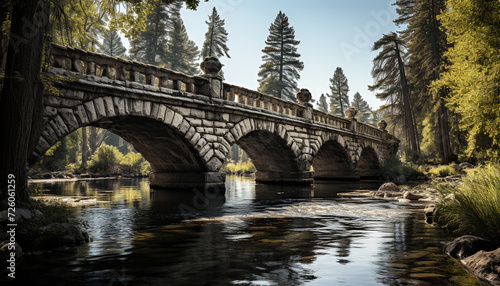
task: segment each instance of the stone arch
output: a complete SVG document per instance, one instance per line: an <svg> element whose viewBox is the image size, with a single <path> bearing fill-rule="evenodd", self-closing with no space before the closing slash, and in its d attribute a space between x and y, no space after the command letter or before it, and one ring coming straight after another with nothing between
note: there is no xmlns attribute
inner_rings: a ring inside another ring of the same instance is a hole
<svg viewBox="0 0 500 286"><path fill-rule="evenodd" d="M355 179L360 178L354 169L352 161L346 148L346 143L342 137L338 135L333 135L324 140L317 152L314 153L312 164L314 171L314 178L321 180L350 179Z"/></svg>
<svg viewBox="0 0 500 286"><path fill-rule="evenodd" d="M249 156L257 169L256 180L261 182L298 181L308 175L308 167L299 160L300 153L300 149L283 125L261 120L251 118L247 118L234 125L226 134L224 138L229 145L238 144Z"/></svg>
<svg viewBox="0 0 500 286"><path fill-rule="evenodd" d="M29 166L33 165L50 147L65 136L81 127L88 126L94 126L107 129L127 140L149 161L155 173L204 172L218 170L223 163L209 164L213 159L206 149L207 143L190 123L182 115L163 104L140 100L109 96L105 96L92 99L72 108L56 108L51 117L45 124L35 151L28 161Z"/></svg>
<svg viewBox="0 0 500 286"><path fill-rule="evenodd" d="M377 177L380 173L380 157L377 153L376 148L371 145L364 146L361 151L356 165L356 169L362 178L372 178Z"/></svg>

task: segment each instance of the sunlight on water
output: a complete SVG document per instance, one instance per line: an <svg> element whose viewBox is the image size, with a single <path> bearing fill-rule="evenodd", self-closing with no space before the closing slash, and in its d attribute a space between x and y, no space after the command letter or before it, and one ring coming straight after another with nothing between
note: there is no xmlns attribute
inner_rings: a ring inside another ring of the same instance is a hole
<svg viewBox="0 0 500 286"><path fill-rule="evenodd" d="M28 256L19 272L23 285L54 285L41 281L37 277L47 277L47 281L64 281L65 285L306 285L479 285L476 280L464 272L462 267L444 254L444 244L452 239L440 229L424 224L422 206L368 198L338 198L337 193L357 189L377 188L377 184L362 182L316 184L312 187L264 185L258 184L251 178L234 177L228 176L225 192L207 189L179 190L149 190L148 180L129 179L43 183L31 184L33 188L46 189L45 195L96 199L96 205L75 209L78 217L86 221L93 242L69 252L57 252L36 256Z"/></svg>

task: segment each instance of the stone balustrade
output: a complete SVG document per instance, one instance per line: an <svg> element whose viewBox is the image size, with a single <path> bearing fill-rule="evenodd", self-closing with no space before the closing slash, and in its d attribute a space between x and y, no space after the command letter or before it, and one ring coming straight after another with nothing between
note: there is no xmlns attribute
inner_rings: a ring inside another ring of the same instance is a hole
<svg viewBox="0 0 500 286"><path fill-rule="evenodd" d="M235 102L246 105L267 110L276 112L292 116L301 117L305 108L305 106L301 104L281 99L265 94L252 90L242 87L226 83L224 83L223 92L223 99L228 101Z"/></svg>
<svg viewBox="0 0 500 286"><path fill-rule="evenodd" d="M90 52L80 49L53 44L51 52L52 66L75 73L80 73L92 77L95 81L137 89L142 89L150 91L172 94L172 91L181 91L216 98L278 113L290 116L302 118L311 123L315 122L341 129L385 139L393 138L387 132L370 125L358 122L352 118L344 118L312 109L312 105L307 102L296 103L278 98L242 87L222 82L220 78L216 73L220 68L220 64L216 58L211 58L210 68L212 71L203 75L191 76L164 68L98 53ZM212 67L214 61L218 63L219 67ZM309 91L302 89L308 94L310 99Z"/></svg>
<svg viewBox="0 0 500 286"><path fill-rule="evenodd" d="M131 61L125 59L87 51L80 49L53 44L51 54L53 67L93 76L104 82L139 89L144 89L161 92L172 92L166 89L189 92L196 94L209 95L209 80L201 76L190 76L164 68L152 65Z"/></svg>

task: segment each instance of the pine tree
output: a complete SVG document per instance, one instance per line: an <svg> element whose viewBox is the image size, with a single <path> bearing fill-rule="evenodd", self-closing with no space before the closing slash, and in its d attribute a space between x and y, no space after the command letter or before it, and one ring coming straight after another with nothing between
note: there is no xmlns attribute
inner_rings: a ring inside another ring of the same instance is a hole
<svg viewBox="0 0 500 286"><path fill-rule="evenodd" d="M447 48L446 33L441 26L438 15L446 9L445 0L398 0L396 3L400 16L396 23L408 25L403 34L404 39L407 44L409 58L408 85L412 87L410 95L415 111L416 117L421 124L424 120L429 124L436 124L432 128L428 128L428 132L422 135L440 138L436 141L430 139L426 141L440 142L435 146L430 146L422 151L434 152L439 149L443 162L450 162L454 157L451 150L449 128L449 112L444 102L448 96L446 89L430 91L430 85L433 81L438 80L445 64L443 55Z"/></svg>
<svg viewBox="0 0 500 286"><path fill-rule="evenodd" d="M194 63L198 59L199 53L198 48L192 40L189 40L186 29L181 18L179 17L173 21L173 29L169 34L170 40L167 46L167 52L163 62L166 66L170 69L188 74L195 74L198 70L198 66Z"/></svg>
<svg viewBox="0 0 500 286"><path fill-rule="evenodd" d="M182 2L176 1L166 5L158 2L152 11L147 17L146 22L146 27L144 31L139 31L131 41L131 47L130 52L136 60L149 64L160 64L162 59L166 57L166 52L165 48L167 45L169 31L173 30L174 20L180 17L180 9L182 5Z"/></svg>
<svg viewBox="0 0 500 286"><path fill-rule="evenodd" d="M500 160L500 41L498 36L500 32L500 2L488 0L450 0L446 2L448 9L443 11L439 18L448 33L448 40L451 45L450 49L444 53L449 63L449 65L438 81L434 83L433 89L439 91L444 89L450 91L450 96L447 100L450 108L460 115L460 128L466 132L468 146L464 154L468 157L474 157L481 160L496 161Z"/></svg>
<svg viewBox="0 0 500 286"><path fill-rule="evenodd" d="M202 58L210 56L214 56L219 58L223 56L230 58L228 53L229 49L226 44L228 34L225 28L224 29L225 20L220 19L220 17L217 12L216 8L214 6L211 16L209 16L209 20L205 22L208 26L208 30L205 35L205 41L204 41L201 53Z"/></svg>
<svg viewBox="0 0 500 286"><path fill-rule="evenodd" d="M258 91L270 94L277 97L293 101L297 101L295 97L297 90L297 81L300 77L299 72L304 69L304 64L299 59L300 55L297 51L297 45L301 42L295 39L295 33L294 28L289 25L288 18L285 14L280 11L275 20L271 25L269 29L269 35L265 41L266 47L261 51L265 54L262 57L264 63L260 67L258 75L260 78Z"/></svg>
<svg viewBox="0 0 500 286"><path fill-rule="evenodd" d="M123 56L126 51L126 49L123 45L120 37L117 31L113 30L108 30L103 33L103 37L102 44L99 44L99 52L112 56L119 57Z"/></svg>
<svg viewBox="0 0 500 286"><path fill-rule="evenodd" d="M349 104L349 100L348 93L349 89L348 85L348 81L343 72L342 68L337 67L332 78L330 78L330 86L331 94L326 94L330 99L330 113L339 116L344 117L344 111L348 108Z"/></svg>
<svg viewBox="0 0 500 286"><path fill-rule="evenodd" d="M405 136L406 141L410 149L410 156L414 162L419 157L419 148L417 138L417 130L414 118L413 109L410 100L410 92L406 75L405 56L405 43L396 33L385 35L380 39L374 43L372 51L381 50L373 61L374 65L372 71L372 75L376 83L368 88L372 91L377 91L376 97L388 101L387 107L391 107L391 111L396 111L397 115L392 119L397 123L401 123Z"/></svg>
<svg viewBox="0 0 500 286"><path fill-rule="evenodd" d="M351 102L351 106L357 110L357 114L355 118L360 122L365 123L371 123L370 120L371 114L372 116L372 111L370 107L367 102L366 102L359 93L360 92L356 92L353 97L353 101Z"/></svg>
<svg viewBox="0 0 500 286"><path fill-rule="evenodd" d="M326 100L326 98L324 94L321 94L318 104L318 110L322 111L323 112L328 113L328 104Z"/></svg>

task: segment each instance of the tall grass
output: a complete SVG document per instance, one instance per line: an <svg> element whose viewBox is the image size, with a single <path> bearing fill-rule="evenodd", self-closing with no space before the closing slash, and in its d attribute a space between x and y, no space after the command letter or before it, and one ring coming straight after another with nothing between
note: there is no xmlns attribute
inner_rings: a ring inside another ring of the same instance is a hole
<svg viewBox="0 0 500 286"><path fill-rule="evenodd" d="M439 216L439 222L446 225L458 234L473 234L500 244L500 165L496 164L487 166L483 168L469 170L464 178L462 184L442 190L444 194L451 193L455 194L455 199L449 200L442 199L437 205Z"/></svg>

